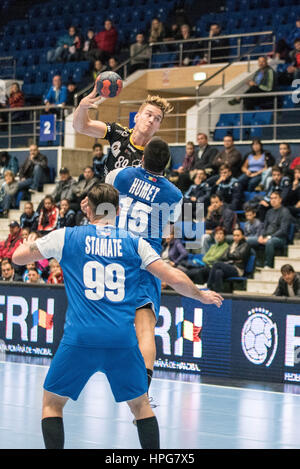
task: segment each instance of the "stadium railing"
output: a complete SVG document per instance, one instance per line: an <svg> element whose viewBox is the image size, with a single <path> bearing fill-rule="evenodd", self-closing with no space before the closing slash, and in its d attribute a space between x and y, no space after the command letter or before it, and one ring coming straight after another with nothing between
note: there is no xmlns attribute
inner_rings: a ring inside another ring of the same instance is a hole
<svg viewBox="0 0 300 469"><path fill-rule="evenodd" d="M48 143L55 146L63 146L64 142L64 125L65 117L75 109L71 106L63 106L51 105L51 110L47 112L45 106L27 106L20 108L1 108L0 111L0 124L0 148L13 148L25 146L35 143L39 144L43 143L47 143L47 132L50 137ZM50 116L55 114L55 118L54 122L51 130L48 123L45 130L41 129L41 116Z"/></svg>
<svg viewBox="0 0 300 469"><path fill-rule="evenodd" d="M189 65L197 65L201 60L202 56L205 56L206 63L228 62L228 65L239 60L248 60L248 63L259 56L264 55L274 50L276 41L276 37L273 31L264 31L262 32L236 34L213 37L199 37L186 40L168 41L146 44L144 48L131 57L125 60L116 67L114 71L119 72L124 79L126 79L130 71L131 60L142 54L146 48L151 47L151 54L149 61L148 68L154 68L174 66L182 66L184 62L184 56L191 54L194 56ZM91 83L75 94L75 107L79 103L80 99L88 94L95 83ZM228 41L228 45L224 46L214 46L213 43L217 40L224 40ZM216 60L213 55L217 52L218 56ZM192 47L194 43L197 47ZM223 51L223 55L218 54Z"/></svg>
<svg viewBox="0 0 300 469"><path fill-rule="evenodd" d="M249 141L256 137L265 140L270 140L275 141L285 138L299 140L300 136L300 89L285 91L279 91L264 93L226 94L219 96L186 96L171 98L167 99L173 106L175 111L165 116L165 121L170 123L159 130L160 133L171 134L178 136L181 132L185 132L187 127L186 125L180 127L171 125L171 120L178 122L178 119L187 116L187 112L180 112L180 104L190 102L200 106L203 103L207 103L205 114L208 136L209 134L211 140L221 141L225 135L232 134L235 141ZM220 112L220 107L216 104L224 101L224 109L228 109L228 100L232 100L233 98L250 99L258 98L263 99L268 97L268 101L273 98L273 104L265 109L243 110L242 106L237 111L233 106L231 111ZM128 125L128 112L132 106L132 111L136 110L143 101L139 100L121 100L119 104L119 109L118 120L121 124ZM199 124L195 118L195 127L194 129L189 126L189 131L193 131L197 132L199 128ZM281 104L287 97L291 107L283 107ZM123 116L122 109L126 108L126 110ZM214 104L218 112L214 111ZM175 142L180 143L176 137ZM204 117L202 109L202 117Z"/></svg>

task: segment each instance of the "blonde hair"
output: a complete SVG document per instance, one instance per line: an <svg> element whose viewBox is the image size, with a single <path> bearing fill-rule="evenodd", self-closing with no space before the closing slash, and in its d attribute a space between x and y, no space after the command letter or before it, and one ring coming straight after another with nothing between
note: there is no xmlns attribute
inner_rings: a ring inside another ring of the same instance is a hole
<svg viewBox="0 0 300 469"><path fill-rule="evenodd" d="M15 177L14 173L10 170L6 170L4 173L4 178L5 176L9 176L11 177L13 181L15 181Z"/></svg>
<svg viewBox="0 0 300 469"><path fill-rule="evenodd" d="M168 100L157 95L148 95L146 99L140 107L138 112L140 112L148 105L152 105L158 107L162 112L163 116L163 118L165 114L169 114L173 110L173 106L167 101Z"/></svg>

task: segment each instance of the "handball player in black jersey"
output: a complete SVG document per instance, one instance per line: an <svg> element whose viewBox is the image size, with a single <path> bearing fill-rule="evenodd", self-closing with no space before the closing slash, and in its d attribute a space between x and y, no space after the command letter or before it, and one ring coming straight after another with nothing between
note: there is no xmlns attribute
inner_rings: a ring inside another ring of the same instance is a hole
<svg viewBox="0 0 300 469"><path fill-rule="evenodd" d="M143 155L143 151L145 146L159 129L165 115L173 109L166 99L156 96L150 96L143 102L135 116L135 125L133 129L129 129L117 123L108 123L101 121L90 119L88 113L89 108L97 106L96 104L99 99L95 85L94 89L89 95L82 99L74 113L73 126L76 131L87 136L108 140L110 147L104 171L105 177L112 170L129 166L139 166Z"/></svg>
<svg viewBox="0 0 300 469"><path fill-rule="evenodd" d="M74 129L78 132L96 138L103 138L108 140L110 144L110 150L106 161L105 176L113 170L123 168L127 166L139 166L143 156L144 148L150 141L154 135L159 129L165 115L172 111L170 103L165 99L158 96L148 96L139 108L135 118L135 125L133 129L126 128L116 123L106 123L102 121L94 120L90 119L87 111L91 108L95 108L99 99L95 85L93 91L87 96L81 100L79 105L74 113L73 124ZM156 320L155 316L150 309L145 307L137 310L135 320L135 325L140 349L145 362L148 378L148 388L150 385L153 371L154 361L156 357L155 338L155 330Z"/></svg>

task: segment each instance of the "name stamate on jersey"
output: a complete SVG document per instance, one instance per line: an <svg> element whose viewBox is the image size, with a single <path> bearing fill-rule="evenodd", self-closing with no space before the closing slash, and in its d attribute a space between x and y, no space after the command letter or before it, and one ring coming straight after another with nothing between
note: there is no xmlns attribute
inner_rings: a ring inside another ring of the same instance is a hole
<svg viewBox="0 0 300 469"><path fill-rule="evenodd" d="M85 241L85 253L88 254L97 255L105 257L123 257L122 246L122 239L114 239L100 238L92 236L86 236Z"/></svg>
<svg viewBox="0 0 300 469"><path fill-rule="evenodd" d="M160 188L153 185L147 182L137 178L135 178L130 188L128 193L137 196L146 200L150 202L153 202L156 196L160 190Z"/></svg>

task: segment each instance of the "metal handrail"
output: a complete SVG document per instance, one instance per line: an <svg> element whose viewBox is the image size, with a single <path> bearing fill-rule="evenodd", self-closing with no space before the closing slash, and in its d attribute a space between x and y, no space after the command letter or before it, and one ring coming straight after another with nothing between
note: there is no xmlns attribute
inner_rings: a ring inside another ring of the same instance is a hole
<svg viewBox="0 0 300 469"><path fill-rule="evenodd" d="M7 126L8 128L8 133L0 132L0 141L4 139L8 139L8 147L11 148L13 138L30 137L35 141L38 135L37 129L37 125L39 122L38 115L40 114L39 111L45 111L46 107L47 106L43 105L38 106L27 106L16 108L0 108L0 114L8 114L8 120L0 123L0 131ZM75 106L64 106L51 104L49 109L57 109L60 111L60 115L58 119L57 118L57 123L64 121L65 111L73 111ZM20 113L29 112L30 110L33 114L32 118L14 121L13 121L11 117L12 113ZM13 134L12 129L24 124L32 124L32 132L21 133ZM61 131L56 134L60 137L60 145L62 145L63 131Z"/></svg>
<svg viewBox="0 0 300 469"><path fill-rule="evenodd" d="M114 69L113 71L117 72L126 66L126 73L127 71L127 66L131 61L133 59L137 57L145 50L150 46L153 52L153 47L162 45L183 44L197 42L204 42L208 40L209 44L217 39L230 39L248 37L258 37L273 34L273 31L262 31L264 32L248 33L226 35L211 37L198 37L190 39L184 40L170 40L158 42L152 42L145 45L145 47L132 56L125 60ZM78 104L80 96L81 96L93 88L94 82L88 85L74 95L74 101L76 108ZM213 49L224 49L224 47L219 47ZM275 36L272 43L266 43L269 44L274 44ZM262 44L256 44L253 49L257 47L257 46ZM127 72L124 77L125 80L127 77ZM249 51L245 54L245 55L249 55ZM244 54L238 57L240 58L244 56ZM202 50L207 50L205 49L199 49ZM242 45L245 47L246 45Z"/></svg>

